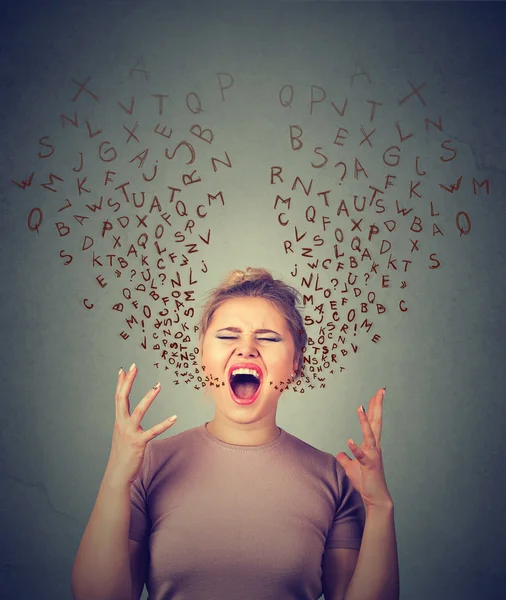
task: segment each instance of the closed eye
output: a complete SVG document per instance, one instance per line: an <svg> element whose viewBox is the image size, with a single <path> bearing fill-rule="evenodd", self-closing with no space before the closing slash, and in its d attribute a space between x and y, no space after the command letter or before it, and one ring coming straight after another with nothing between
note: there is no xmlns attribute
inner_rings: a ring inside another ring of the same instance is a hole
<svg viewBox="0 0 506 600"><path fill-rule="evenodd" d="M220 339L237 339L236 337L230 336L217 336L219 340ZM277 342L280 340L269 338L258 338L261 340L271 341L273 342Z"/></svg>

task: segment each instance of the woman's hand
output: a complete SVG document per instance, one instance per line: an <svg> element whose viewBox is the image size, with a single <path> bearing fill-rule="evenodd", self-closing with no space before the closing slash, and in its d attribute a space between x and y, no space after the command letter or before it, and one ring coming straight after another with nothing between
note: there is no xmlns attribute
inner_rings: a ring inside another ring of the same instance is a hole
<svg viewBox="0 0 506 600"><path fill-rule="evenodd" d="M130 415L129 394L138 369L132 364L133 368L126 375L121 368L118 377L115 400L116 404L116 415L113 432L111 452L106 471L109 480L121 485L133 483L141 469L147 444L151 440L161 434L174 424L175 418L166 419L145 432L141 427L140 423L150 405L161 389L159 384L151 389L147 393Z"/></svg>
<svg viewBox="0 0 506 600"><path fill-rule="evenodd" d="M363 434L364 440L361 446L357 446L350 437L348 441L349 448L357 460L350 459L346 453L341 452L336 455L336 459L343 467L349 479L355 488L361 495L366 509L375 506L393 506L393 501L388 490L385 479L380 443L382 424L382 408L385 389L381 388L370 401L367 413L362 412L361 407L357 410Z"/></svg>

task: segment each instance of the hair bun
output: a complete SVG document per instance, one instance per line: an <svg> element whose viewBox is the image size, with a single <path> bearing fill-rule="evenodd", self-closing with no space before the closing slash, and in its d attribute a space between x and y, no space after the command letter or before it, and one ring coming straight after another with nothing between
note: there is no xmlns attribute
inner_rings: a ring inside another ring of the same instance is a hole
<svg viewBox="0 0 506 600"><path fill-rule="evenodd" d="M243 281L255 281L259 280L274 281L274 280L271 274L268 270L260 268L255 268L247 267L246 271L238 270L233 270L227 277L221 286L228 289L245 282Z"/></svg>

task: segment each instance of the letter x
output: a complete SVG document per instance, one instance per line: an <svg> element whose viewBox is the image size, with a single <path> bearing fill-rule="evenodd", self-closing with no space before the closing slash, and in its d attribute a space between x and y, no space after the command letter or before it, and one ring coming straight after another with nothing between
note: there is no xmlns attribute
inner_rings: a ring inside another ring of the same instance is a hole
<svg viewBox="0 0 506 600"><path fill-rule="evenodd" d="M82 91L86 91L88 93L98 102L100 102L99 97L92 92L88 89L86 88L86 84L91 80L91 76L86 79L86 80L83 85L80 83L73 78L73 82L77 84L80 88L72 100L72 102L75 102L78 97L81 93Z"/></svg>
<svg viewBox="0 0 506 600"><path fill-rule="evenodd" d="M423 106L426 106L426 104L419 92L420 89L426 85L426 83L425 82L421 84L418 88L415 88L413 84L409 81L408 82L409 84L413 90L414 91L400 101L399 102L399 106L403 103L414 94L416 94L419 98Z"/></svg>

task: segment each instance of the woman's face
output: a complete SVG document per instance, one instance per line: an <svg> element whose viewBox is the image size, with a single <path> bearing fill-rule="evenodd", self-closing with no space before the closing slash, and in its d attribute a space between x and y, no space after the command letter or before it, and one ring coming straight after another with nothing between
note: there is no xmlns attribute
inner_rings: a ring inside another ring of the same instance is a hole
<svg viewBox="0 0 506 600"><path fill-rule="evenodd" d="M267 300L257 297L241 297L227 300L215 312L201 344L201 361L205 374L212 378L214 385L209 387L216 404L216 408L222 415L235 421L248 422L275 415L278 399L296 367L294 360L295 346L284 316ZM251 405L240 406L233 401L230 393L229 372L232 365L242 362L249 362L259 366L263 373L263 382L258 397Z"/></svg>

